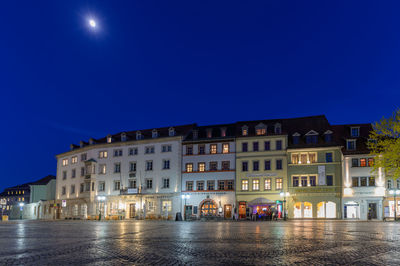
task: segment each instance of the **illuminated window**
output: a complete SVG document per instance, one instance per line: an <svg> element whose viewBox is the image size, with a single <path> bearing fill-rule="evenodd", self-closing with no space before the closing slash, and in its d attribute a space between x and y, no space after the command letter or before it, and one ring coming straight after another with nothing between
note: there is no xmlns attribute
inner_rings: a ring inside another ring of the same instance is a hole
<svg viewBox="0 0 400 266"><path fill-rule="evenodd" d="M168 211L168 212L172 211L172 201L162 201L162 210L164 211Z"/></svg>
<svg viewBox="0 0 400 266"><path fill-rule="evenodd" d="M282 190L283 188L283 179L281 178L276 178L275 181L276 181L276 185L275 190Z"/></svg>
<svg viewBox="0 0 400 266"><path fill-rule="evenodd" d="M359 185L359 178L357 177L352 177L352 187L358 187Z"/></svg>
<svg viewBox="0 0 400 266"><path fill-rule="evenodd" d="M186 163L186 172L193 172L193 164L191 163Z"/></svg>
<svg viewBox="0 0 400 266"><path fill-rule="evenodd" d="M209 170L212 171L216 171L217 169L218 163L216 162L210 162L209 165Z"/></svg>
<svg viewBox="0 0 400 266"><path fill-rule="evenodd" d="M205 170L205 163L203 162L199 163L198 164L198 171L200 172L204 172Z"/></svg>
<svg viewBox="0 0 400 266"><path fill-rule="evenodd" d="M259 190L260 182L259 184L259 179L253 179L252 184L252 190L254 191Z"/></svg>
<svg viewBox="0 0 400 266"><path fill-rule="evenodd" d="M309 162L312 163L316 163L317 161L316 157L316 153L309 153Z"/></svg>
<svg viewBox="0 0 400 266"><path fill-rule="evenodd" d="M366 167L367 165L366 159L365 158L361 158L360 161L360 167Z"/></svg>
<svg viewBox="0 0 400 266"><path fill-rule="evenodd" d="M242 190L247 191L248 189L248 180L242 180L241 184L242 182Z"/></svg>
<svg viewBox="0 0 400 266"><path fill-rule="evenodd" d="M223 146L223 153L229 153L229 143L224 143Z"/></svg>
<svg viewBox="0 0 400 266"><path fill-rule="evenodd" d="M248 127L247 126L243 126L242 129L242 136L247 136L248 134Z"/></svg>
<svg viewBox="0 0 400 266"><path fill-rule="evenodd" d="M71 159L71 163L74 164L78 162L78 157L77 156L73 156Z"/></svg>
<svg viewBox="0 0 400 266"><path fill-rule="evenodd" d="M294 164L298 164L299 162L299 154L292 154L291 157L291 163Z"/></svg>
<svg viewBox="0 0 400 266"><path fill-rule="evenodd" d="M230 162L228 161L222 161L222 170L230 170Z"/></svg>
<svg viewBox="0 0 400 266"><path fill-rule="evenodd" d="M107 136L107 143L111 143L112 141L112 137L111 136Z"/></svg>
<svg viewBox="0 0 400 266"><path fill-rule="evenodd" d="M372 158L368 158L368 167L372 167L374 164L374 159Z"/></svg>
<svg viewBox="0 0 400 266"><path fill-rule="evenodd" d="M271 190L271 178L267 178L265 179L264 188L266 190Z"/></svg>
<svg viewBox="0 0 400 266"><path fill-rule="evenodd" d="M108 156L108 152L106 151L100 151L99 154L99 158L107 158Z"/></svg>
<svg viewBox="0 0 400 266"><path fill-rule="evenodd" d="M64 159L63 158L62 163L63 166L67 166L68 164L68 159Z"/></svg>
<svg viewBox="0 0 400 266"><path fill-rule="evenodd" d="M210 153L212 154L216 154L217 152L217 145L215 144L211 144L210 147Z"/></svg>
<svg viewBox="0 0 400 266"><path fill-rule="evenodd" d="M204 181L197 181L197 190L202 191L204 190Z"/></svg>
<svg viewBox="0 0 400 266"><path fill-rule="evenodd" d="M301 164L306 164L307 162L307 154L304 153L300 155L300 160Z"/></svg>

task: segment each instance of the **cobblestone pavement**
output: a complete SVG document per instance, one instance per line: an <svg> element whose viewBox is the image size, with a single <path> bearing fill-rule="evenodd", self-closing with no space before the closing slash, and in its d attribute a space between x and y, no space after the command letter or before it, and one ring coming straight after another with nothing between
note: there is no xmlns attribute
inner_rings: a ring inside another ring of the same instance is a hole
<svg viewBox="0 0 400 266"><path fill-rule="evenodd" d="M206 265L223 264L242 265L265 264L285 264L331 265L335 264L358 265L400 265L400 223L386 222L311 221L247 222L183 222L161 221L111 221L107 222L91 221L13 221L0 223L0 265L63 265L67 264L112 265L129 264L144 265L162 265L199 264Z"/></svg>

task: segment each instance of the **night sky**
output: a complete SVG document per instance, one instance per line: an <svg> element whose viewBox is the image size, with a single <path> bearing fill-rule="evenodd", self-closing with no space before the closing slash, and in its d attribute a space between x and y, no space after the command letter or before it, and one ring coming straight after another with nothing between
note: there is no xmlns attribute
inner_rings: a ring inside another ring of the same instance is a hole
<svg viewBox="0 0 400 266"><path fill-rule="evenodd" d="M325 114L331 123L368 123L389 115L399 106L400 22L398 1L150 1L2 1L0 9L0 58L1 118L0 189L56 173L56 154L69 151L69 144L118 132L198 122L201 125L249 120L292 117ZM91 30L88 21L91 17L97 21L97 27Z"/></svg>

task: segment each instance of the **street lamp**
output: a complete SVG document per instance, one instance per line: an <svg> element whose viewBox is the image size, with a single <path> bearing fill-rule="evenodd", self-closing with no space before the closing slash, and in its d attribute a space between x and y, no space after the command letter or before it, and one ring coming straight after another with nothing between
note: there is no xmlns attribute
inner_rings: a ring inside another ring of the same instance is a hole
<svg viewBox="0 0 400 266"><path fill-rule="evenodd" d="M103 204L106 198L105 196L97 196L97 198L99 202L99 222L101 219L101 214L102 206L102 202Z"/></svg>
<svg viewBox="0 0 400 266"><path fill-rule="evenodd" d="M395 189L393 190L389 190L389 194L393 195L394 197L394 219L396 222L397 216L397 208L396 195L399 195L400 194L400 190Z"/></svg>
<svg viewBox="0 0 400 266"><path fill-rule="evenodd" d="M20 219L22 219L22 213L24 204L22 201L20 204L19 202L20 210Z"/></svg>
<svg viewBox="0 0 400 266"><path fill-rule="evenodd" d="M186 207L186 202L188 198L189 200L190 196L191 195L184 195L180 196L185 200L184 203L184 214L185 220L187 220Z"/></svg>
<svg viewBox="0 0 400 266"><path fill-rule="evenodd" d="M286 212L287 203L286 205L286 197L289 197L290 195L290 193L288 192L282 192L284 191L280 192L280 196L284 198L283 203L283 218L286 222L287 219Z"/></svg>

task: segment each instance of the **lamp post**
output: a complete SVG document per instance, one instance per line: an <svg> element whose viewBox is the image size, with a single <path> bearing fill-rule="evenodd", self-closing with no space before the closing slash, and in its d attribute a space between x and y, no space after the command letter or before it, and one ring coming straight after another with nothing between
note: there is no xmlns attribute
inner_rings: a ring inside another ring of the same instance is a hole
<svg viewBox="0 0 400 266"><path fill-rule="evenodd" d="M400 194L400 190L396 189L392 190L389 190L389 194L393 195L394 199L394 221L398 220L397 219L397 208L396 195L399 195Z"/></svg>
<svg viewBox="0 0 400 266"><path fill-rule="evenodd" d="M283 203L283 218L286 222L287 219L286 212L287 203L286 205L286 197L289 197L290 195L290 193L288 192L283 192L283 190L280 194L280 196L284 198Z"/></svg>
<svg viewBox="0 0 400 266"><path fill-rule="evenodd" d="M106 198L105 196L97 196L97 198L99 202L99 222L101 219L101 214L102 206Z"/></svg>
<svg viewBox="0 0 400 266"><path fill-rule="evenodd" d="M20 204L19 202L20 210L20 218L22 221L22 213L24 204L22 201Z"/></svg>
<svg viewBox="0 0 400 266"><path fill-rule="evenodd" d="M184 198L184 214L185 220L187 220L186 209L186 202L188 198L189 200L190 196L191 195L182 195L183 196L181 196L183 200Z"/></svg>

